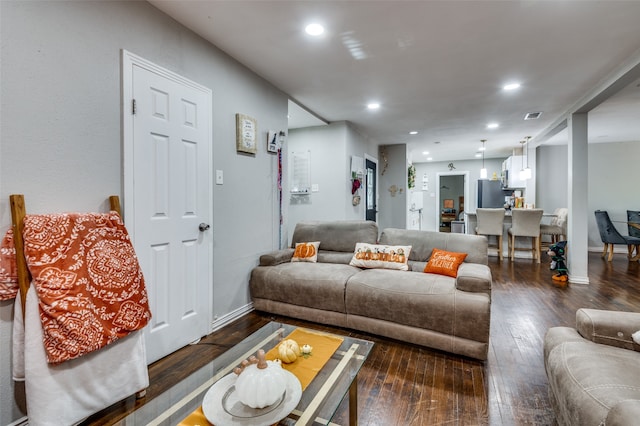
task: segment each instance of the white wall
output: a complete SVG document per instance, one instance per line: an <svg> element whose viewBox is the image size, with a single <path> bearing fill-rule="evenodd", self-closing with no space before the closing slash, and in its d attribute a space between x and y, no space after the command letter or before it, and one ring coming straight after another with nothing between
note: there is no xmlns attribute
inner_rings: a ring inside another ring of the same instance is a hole
<svg viewBox="0 0 640 426"><path fill-rule="evenodd" d="M537 164L536 175L537 191L536 198L537 202L536 207L541 208L550 213L557 208L568 206L567 196L568 198L567 145L557 145L553 146L539 146L536 151Z"/></svg>
<svg viewBox="0 0 640 426"><path fill-rule="evenodd" d="M589 222L588 229L589 236L588 243L590 251L602 251L602 245L593 212L598 209L607 211L613 221L626 221L626 210L640 210L640 192L637 188L636 172L640 155L640 142L623 142L619 143L589 144L588 161L589 176L588 187ZM556 207L566 207L567 181L567 145L563 146L538 146L538 157L536 175L537 182L538 206L551 213ZM613 223L623 235L627 235L627 228L625 224ZM617 247L626 253L626 248Z"/></svg>
<svg viewBox="0 0 640 426"><path fill-rule="evenodd" d="M640 159L640 142L627 142L625 143L589 144L588 158L589 178L588 185L589 191L588 196L589 214L589 247L595 250L602 250L602 245L593 212L598 209L607 210L612 221L626 221L626 210L640 210L640 191L638 191L637 179L638 159ZM628 235L626 224L613 223L623 235ZM626 248L621 247L626 253Z"/></svg>
<svg viewBox="0 0 640 426"><path fill-rule="evenodd" d="M369 139L356 131L354 127L347 122L341 121L322 126L289 130L287 144L287 152L290 158L292 152L310 152L310 171L312 184L317 184L319 190L308 195L287 195L290 200L288 220L288 236L287 245L289 245L296 224L301 221L316 220L347 220L364 219L364 188L360 190L363 201L357 206L353 206L351 192L351 159L353 155L363 158L367 154L375 157L376 151L375 141Z"/></svg>
<svg viewBox="0 0 640 426"><path fill-rule="evenodd" d="M295 195L285 194L290 200L288 220L288 245L292 236L296 223L306 220L334 220L343 219L346 206L345 190L348 173L345 156L346 125L345 121L324 126L289 130L286 149L289 157L295 152L309 152L311 183L317 185L319 190L308 195ZM288 164L287 170L291 170Z"/></svg>
<svg viewBox="0 0 640 426"><path fill-rule="evenodd" d="M405 229L407 226L408 193L407 195L408 179L407 149L405 144L380 146L379 163L378 162L379 185L378 223L380 231L386 228L396 228ZM394 185L398 190L394 195L388 190Z"/></svg>
<svg viewBox="0 0 640 426"><path fill-rule="evenodd" d="M287 128L287 96L196 35L145 2L24 2L1 1L0 5L1 49L0 118L0 232L4 233L10 223L8 194L25 193L28 212L34 213L69 211L103 211L107 208L106 197L112 194L123 195L121 125L120 50L125 49L212 89L213 93L213 147L214 169L224 169L225 185L214 185L214 250L213 315L222 316L249 303L248 277L260 254L278 246L278 201L276 195L276 156L266 153L266 130ZM0 424L8 424L25 414L16 406L10 371L10 347L13 307L11 302L0 302ZM257 119L261 142L257 156L238 155L235 151L235 113L249 114Z"/></svg>

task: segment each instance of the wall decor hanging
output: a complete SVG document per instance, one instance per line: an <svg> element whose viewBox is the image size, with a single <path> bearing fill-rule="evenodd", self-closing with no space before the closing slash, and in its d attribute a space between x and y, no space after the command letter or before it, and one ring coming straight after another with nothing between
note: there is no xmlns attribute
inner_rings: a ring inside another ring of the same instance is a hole
<svg viewBox="0 0 640 426"><path fill-rule="evenodd" d="M257 139L257 121L253 118L243 114L236 114L236 150L239 152L243 152L253 154L257 153L257 147L256 143Z"/></svg>
<svg viewBox="0 0 640 426"><path fill-rule="evenodd" d="M267 152L273 153L277 153L284 143L286 137L286 133L282 130L278 132L271 130L267 134Z"/></svg>
<svg viewBox="0 0 640 426"><path fill-rule="evenodd" d="M415 186L416 172L416 168L413 164L408 167L408 188L412 190Z"/></svg>

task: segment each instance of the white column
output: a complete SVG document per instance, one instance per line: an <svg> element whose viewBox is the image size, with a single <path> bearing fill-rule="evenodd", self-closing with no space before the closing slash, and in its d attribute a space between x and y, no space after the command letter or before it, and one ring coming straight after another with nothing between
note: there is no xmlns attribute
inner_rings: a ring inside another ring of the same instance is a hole
<svg viewBox="0 0 640 426"><path fill-rule="evenodd" d="M589 284L588 269L588 215L592 212L588 212L588 118L587 113L574 113L569 116L568 123L568 207L569 211L568 222L568 236L567 264L569 272L569 279L570 283ZM553 188L547 188L544 190L553 190Z"/></svg>

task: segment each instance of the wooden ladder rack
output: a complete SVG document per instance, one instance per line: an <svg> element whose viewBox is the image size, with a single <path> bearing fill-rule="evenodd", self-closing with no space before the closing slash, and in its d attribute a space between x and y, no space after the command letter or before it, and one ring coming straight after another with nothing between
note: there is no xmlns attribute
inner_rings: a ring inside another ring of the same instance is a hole
<svg viewBox="0 0 640 426"><path fill-rule="evenodd" d="M11 210L14 239L14 243L16 252L16 263L18 282L21 298L22 311L24 318L25 311L26 295L30 285L31 280L31 276L26 263L26 258L24 254L24 241L23 237L24 223L24 218L26 215L25 203L23 194L14 194L9 196ZM116 195L109 196L110 209L117 212L122 217L119 197Z"/></svg>

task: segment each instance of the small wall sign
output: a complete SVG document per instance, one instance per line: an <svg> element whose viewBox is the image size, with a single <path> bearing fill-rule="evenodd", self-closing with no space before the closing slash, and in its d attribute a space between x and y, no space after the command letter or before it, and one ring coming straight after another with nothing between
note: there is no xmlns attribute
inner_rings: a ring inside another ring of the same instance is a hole
<svg viewBox="0 0 640 426"><path fill-rule="evenodd" d="M243 114L238 113L236 116L236 148L238 152L244 152L254 154L257 152L257 121L253 118Z"/></svg>

